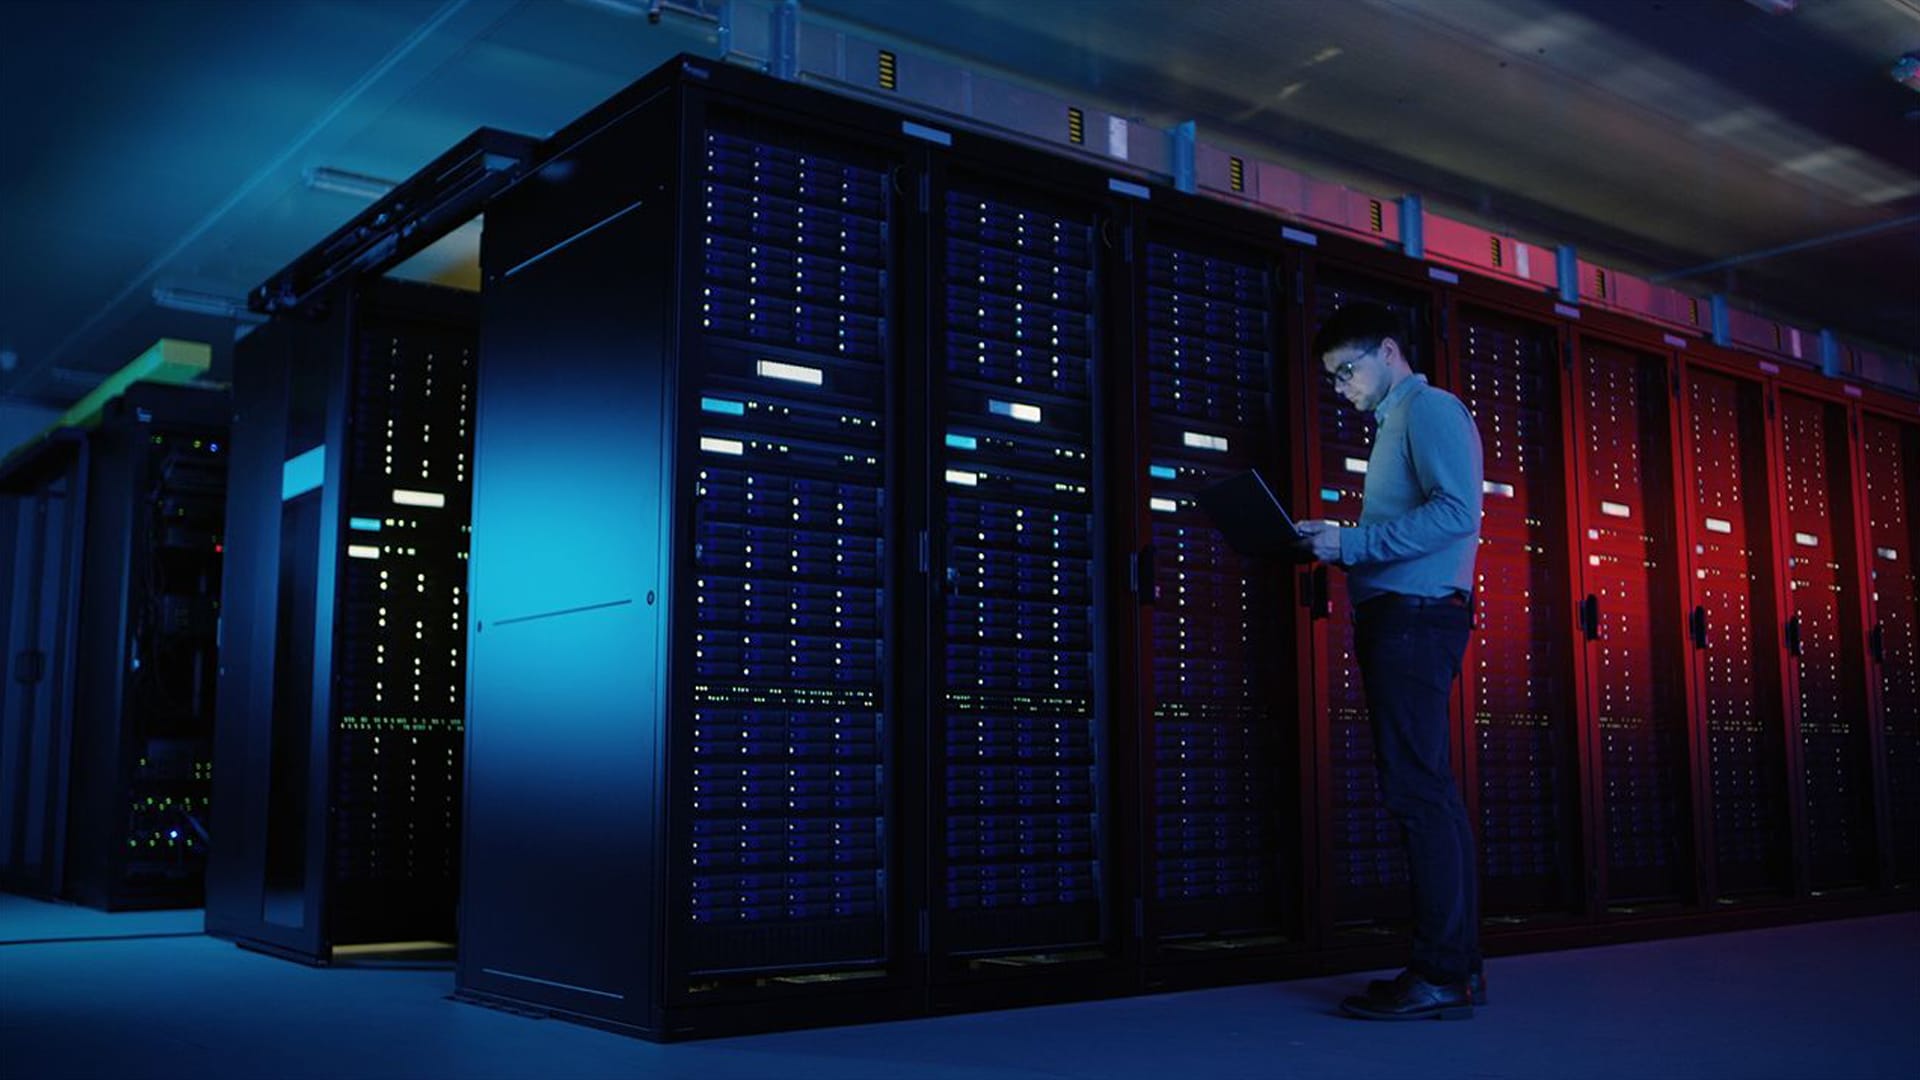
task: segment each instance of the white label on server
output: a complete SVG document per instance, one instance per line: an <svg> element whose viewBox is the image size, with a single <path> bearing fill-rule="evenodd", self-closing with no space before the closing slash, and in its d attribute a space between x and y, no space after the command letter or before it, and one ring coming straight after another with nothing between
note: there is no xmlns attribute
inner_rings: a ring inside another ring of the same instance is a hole
<svg viewBox="0 0 1920 1080"><path fill-rule="evenodd" d="M756 371L759 376L818 386L822 385L824 373L821 369L769 360L759 360L756 366Z"/></svg>
<svg viewBox="0 0 1920 1080"><path fill-rule="evenodd" d="M1601 501L1600 508L1602 514L1613 517L1624 518L1630 518L1632 514L1631 508L1625 504L1608 501Z"/></svg>
<svg viewBox="0 0 1920 1080"><path fill-rule="evenodd" d="M1344 463L1346 470L1352 473L1365 474L1368 470L1368 464L1367 460L1358 458L1349 457L1344 459Z"/></svg>
<svg viewBox="0 0 1920 1080"><path fill-rule="evenodd" d="M700 448L704 451L738 456L744 454L744 445L741 441L709 437L702 437L700 441Z"/></svg>
<svg viewBox="0 0 1920 1080"><path fill-rule="evenodd" d="M1189 431L1183 434L1183 444L1189 447L1220 452L1229 451L1229 442L1225 437Z"/></svg>
<svg viewBox="0 0 1920 1080"><path fill-rule="evenodd" d="M1819 538L1815 535L1803 532L1795 532L1795 540L1798 545L1809 547L1819 547Z"/></svg>
<svg viewBox="0 0 1920 1080"><path fill-rule="evenodd" d="M1733 530L1733 524L1728 520L1709 517L1705 519L1705 526L1708 531L1724 534L1731 534Z"/></svg>
<svg viewBox="0 0 1920 1080"><path fill-rule="evenodd" d="M444 508L446 504L446 497L443 493L404 489L393 489L392 500L397 505L437 508Z"/></svg>
<svg viewBox="0 0 1920 1080"><path fill-rule="evenodd" d="M1488 481L1483 481L1483 492L1487 494L1496 495L1510 498L1516 496L1516 489L1512 484Z"/></svg>

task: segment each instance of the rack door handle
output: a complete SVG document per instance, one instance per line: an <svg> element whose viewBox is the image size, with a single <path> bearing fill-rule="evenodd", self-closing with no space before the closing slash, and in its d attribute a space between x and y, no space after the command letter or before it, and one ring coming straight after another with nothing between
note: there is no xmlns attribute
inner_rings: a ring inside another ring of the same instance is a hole
<svg viewBox="0 0 1920 1080"><path fill-rule="evenodd" d="M1158 588L1156 562L1157 548L1149 543L1133 555L1130 561L1131 587L1140 605L1151 605L1158 599Z"/></svg>
<svg viewBox="0 0 1920 1080"><path fill-rule="evenodd" d="M1312 619L1317 620L1331 617L1332 606L1327 568L1322 564L1311 569L1304 576L1303 602L1308 608Z"/></svg>
<svg viewBox="0 0 1920 1080"><path fill-rule="evenodd" d="M1870 654L1876 664L1884 664L1884 624L1878 622L1870 629L1868 641Z"/></svg>
<svg viewBox="0 0 1920 1080"><path fill-rule="evenodd" d="M1599 599L1596 594L1588 594L1579 606L1579 618L1581 630L1588 641L1595 640L1599 637L1599 622L1600 614Z"/></svg>
<svg viewBox="0 0 1920 1080"><path fill-rule="evenodd" d="M1797 612L1787 620L1785 627L1785 641L1788 652L1792 655L1798 657L1802 655L1802 622L1801 617Z"/></svg>
<svg viewBox="0 0 1920 1080"><path fill-rule="evenodd" d="M1689 631L1695 649L1704 649L1708 647L1708 616L1704 605L1698 605L1692 610L1689 621Z"/></svg>

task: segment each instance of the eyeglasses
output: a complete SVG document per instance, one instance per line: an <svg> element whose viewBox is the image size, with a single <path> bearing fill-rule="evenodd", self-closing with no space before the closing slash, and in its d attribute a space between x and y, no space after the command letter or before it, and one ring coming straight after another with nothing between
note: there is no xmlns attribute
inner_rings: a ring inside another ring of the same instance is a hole
<svg viewBox="0 0 1920 1080"><path fill-rule="evenodd" d="M1377 345L1361 353L1351 360L1343 362L1335 367L1326 377L1330 385L1337 388L1351 380L1355 372L1355 366L1357 361L1378 352L1381 346Z"/></svg>

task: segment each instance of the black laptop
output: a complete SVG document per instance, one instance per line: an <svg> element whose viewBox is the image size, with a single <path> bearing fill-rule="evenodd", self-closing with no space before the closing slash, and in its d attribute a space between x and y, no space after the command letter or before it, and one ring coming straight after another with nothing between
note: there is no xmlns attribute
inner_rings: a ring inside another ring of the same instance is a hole
<svg viewBox="0 0 1920 1080"><path fill-rule="evenodd" d="M1312 557L1302 547L1297 527L1258 470L1247 470L1197 492L1198 503L1235 551L1247 556L1304 561Z"/></svg>

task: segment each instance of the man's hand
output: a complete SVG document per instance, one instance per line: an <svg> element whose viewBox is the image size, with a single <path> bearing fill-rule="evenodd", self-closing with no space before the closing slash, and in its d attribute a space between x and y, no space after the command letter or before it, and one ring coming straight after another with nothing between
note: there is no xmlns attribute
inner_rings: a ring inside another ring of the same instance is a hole
<svg viewBox="0 0 1920 1080"><path fill-rule="evenodd" d="M1341 547L1340 536L1341 526L1335 522L1322 520L1311 520L1297 523L1302 550L1311 554L1314 559L1325 562L1337 562Z"/></svg>

